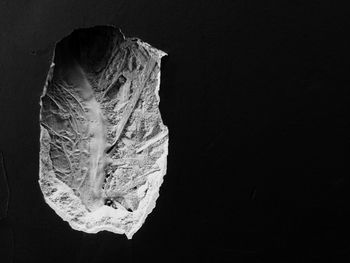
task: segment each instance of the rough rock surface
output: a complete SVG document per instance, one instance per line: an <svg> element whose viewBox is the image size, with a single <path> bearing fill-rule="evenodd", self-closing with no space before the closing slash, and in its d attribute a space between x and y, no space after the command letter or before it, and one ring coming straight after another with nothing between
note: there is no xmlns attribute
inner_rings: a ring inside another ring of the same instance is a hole
<svg viewBox="0 0 350 263"><path fill-rule="evenodd" d="M155 202L166 171L166 161L168 150L168 130L162 121L159 110L160 60L165 53L136 38L125 38L119 30L113 27L96 27L88 29L80 29L75 31L56 45L54 59L50 69L41 99L40 125L41 129L40 142L40 176L39 183L45 199L51 208L74 229L90 233L94 233L105 230L126 235L129 239L140 228L147 216L155 206Z"/></svg>

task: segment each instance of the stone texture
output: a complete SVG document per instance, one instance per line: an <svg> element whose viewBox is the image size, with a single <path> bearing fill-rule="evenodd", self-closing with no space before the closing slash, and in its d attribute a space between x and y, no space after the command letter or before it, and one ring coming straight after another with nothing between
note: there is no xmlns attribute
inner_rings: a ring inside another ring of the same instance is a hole
<svg viewBox="0 0 350 263"><path fill-rule="evenodd" d="M68 222L72 228L90 233L94 233L105 230L120 234L125 233L129 239L141 226L147 216L153 209L166 171L166 161L168 150L168 130L162 121L159 110L160 60L165 53L136 38L125 38L121 31L113 27L96 27L76 30L56 45L54 59L50 68L40 103L41 107L40 118L40 176L39 183L46 202L53 208L60 217Z"/></svg>

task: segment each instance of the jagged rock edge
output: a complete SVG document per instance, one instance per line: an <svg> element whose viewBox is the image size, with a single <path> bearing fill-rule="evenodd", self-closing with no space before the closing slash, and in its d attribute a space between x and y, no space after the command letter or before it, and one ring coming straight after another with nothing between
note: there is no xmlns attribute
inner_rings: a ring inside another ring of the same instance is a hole
<svg viewBox="0 0 350 263"><path fill-rule="evenodd" d="M127 231L113 227L104 226L102 227L96 226L90 229L82 228L72 222L71 218L68 217L66 211L62 209L48 197L43 194L45 190L44 185L42 169L43 169L43 164L41 151L44 149L43 144L44 133L49 133L46 129L39 124L40 128L40 147L39 170L39 185L45 201L55 212L59 216L70 225L73 229L89 233L96 233L105 230L118 234L125 234L128 239L132 239L133 235L140 229L148 215L152 212L156 205L156 201L159 196L160 187L164 181L164 177L167 171L167 162L169 138L164 142L165 148L163 155L157 162L158 162L162 159L161 163L163 167L160 171L152 173L158 175L157 187L158 191L155 191L151 199L148 203L147 208L144 212L143 216L140 218L137 224ZM54 62L55 56L55 52L57 45L61 40L56 42L52 54L51 63L44 86L43 92L40 97L39 104L42 108L42 97L46 94L48 85L53 76L55 64ZM161 57L168 55L166 52L155 48L136 37L131 37L128 39L135 39L141 45L145 47L148 51L152 51L152 55L159 58L159 65L161 65ZM57 184L61 185L62 189L66 188L67 192L71 192L71 195L76 201L81 203L80 199L74 195L72 189L62 182L57 179L52 175L51 179L55 180ZM159 105L160 102L159 92L160 88L160 70L157 76L158 84L155 90L155 94ZM169 131L162 118L160 113L161 122L162 126L167 130L166 136L169 136ZM125 36L119 28L112 25L106 25L117 29L125 40ZM67 37L76 30L72 30L69 34L62 38L63 39ZM41 113L40 115L40 121L41 119ZM51 170L49 174L52 174Z"/></svg>

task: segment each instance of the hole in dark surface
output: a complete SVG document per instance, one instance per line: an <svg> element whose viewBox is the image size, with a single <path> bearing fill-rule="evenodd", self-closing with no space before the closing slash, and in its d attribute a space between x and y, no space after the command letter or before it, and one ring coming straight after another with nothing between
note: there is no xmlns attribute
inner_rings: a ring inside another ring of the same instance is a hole
<svg viewBox="0 0 350 263"><path fill-rule="evenodd" d="M105 180L111 176L111 172L107 172L106 174L105 172Z"/></svg>
<svg viewBox="0 0 350 263"><path fill-rule="evenodd" d="M106 200L105 198L105 205L110 206L114 203L113 202L112 200L107 198Z"/></svg>

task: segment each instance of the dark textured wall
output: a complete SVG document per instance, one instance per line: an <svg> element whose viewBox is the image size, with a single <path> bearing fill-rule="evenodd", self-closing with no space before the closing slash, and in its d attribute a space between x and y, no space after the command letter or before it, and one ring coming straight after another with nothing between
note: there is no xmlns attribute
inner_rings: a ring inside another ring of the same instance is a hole
<svg viewBox="0 0 350 263"><path fill-rule="evenodd" d="M0 149L3 153L11 193L8 217L0 223L0 262L46 262L121 262L235 262L322 262L344 262L349 259L349 196L349 83L348 74L349 68L347 30L349 22L345 7L326 1L216 1L141 1L91 0L21 1L0 1ZM170 132L168 171L157 202L157 207L131 241L122 236L105 232L94 235L74 231L45 204L38 185L39 143L39 100L50 64L55 43L77 28L106 24L119 26L125 35L137 37L170 54L163 59L160 91L162 116Z"/></svg>

